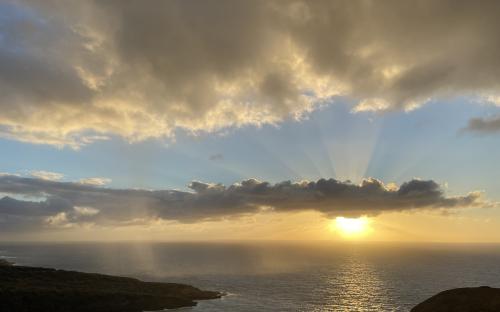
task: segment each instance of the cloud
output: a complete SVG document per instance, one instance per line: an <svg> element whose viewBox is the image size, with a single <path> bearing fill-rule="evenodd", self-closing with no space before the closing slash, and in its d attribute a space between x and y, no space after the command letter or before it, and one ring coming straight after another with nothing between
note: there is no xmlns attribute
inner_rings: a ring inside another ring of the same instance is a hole
<svg viewBox="0 0 500 312"><path fill-rule="evenodd" d="M71 228L80 225L92 225L92 222L85 222L91 217L99 214L99 210L91 207L82 207L76 206L71 210L57 213L55 215L44 218L45 225L52 227L59 228Z"/></svg>
<svg viewBox="0 0 500 312"><path fill-rule="evenodd" d="M33 177L45 180L56 181L60 180L65 176L62 174L53 172L45 171L31 171L30 174Z"/></svg>
<svg viewBox="0 0 500 312"><path fill-rule="evenodd" d="M83 184L99 186L103 186L107 184L111 183L112 180L108 178L98 177L93 177L89 178L84 178L79 180L79 183Z"/></svg>
<svg viewBox="0 0 500 312"><path fill-rule="evenodd" d="M487 206L492 204L482 200L480 192L474 192L461 196L446 196L440 186L432 180L411 180L397 187L393 183L386 185L375 179L366 179L360 184L354 184L333 179L313 181L294 182L286 181L274 184L251 179L228 186L195 181L189 184L190 191L162 190L114 189L69 182L60 182L6 175L0 177L0 192L23 197L44 198L39 201L32 201L7 197L0 200L0 222L13 224L19 222L40 226L72 227L76 225L87 224L110 225L128 224L137 220L148 222L152 220L172 220L182 222L193 222L249 215L270 210L277 212L317 211L328 217L346 216L376 215L384 212L420 209L448 209L453 208Z"/></svg>
<svg viewBox="0 0 500 312"><path fill-rule="evenodd" d="M158 137L172 137L178 128L189 132L218 131L225 128L277 123L287 118L301 119L336 95L348 96L359 103L352 111L411 110L434 98L474 94L498 94L500 77L500 44L496 30L500 25L497 15L500 5L497 1L472 2L448 0L408 2L396 1L202 1L93 1L73 2L50 0L41 2L20 0L3 2L1 9L0 30L0 136L24 141L76 148L116 134L132 141Z"/></svg>
<svg viewBox="0 0 500 312"><path fill-rule="evenodd" d="M474 118L470 119L468 124L466 128L462 130L471 132L484 133L495 133L500 132L500 116L494 116L496 117L488 118Z"/></svg>
<svg viewBox="0 0 500 312"><path fill-rule="evenodd" d="M224 155L220 153L215 153L217 154L213 154L209 156L209 160L214 161L220 161L224 159Z"/></svg>

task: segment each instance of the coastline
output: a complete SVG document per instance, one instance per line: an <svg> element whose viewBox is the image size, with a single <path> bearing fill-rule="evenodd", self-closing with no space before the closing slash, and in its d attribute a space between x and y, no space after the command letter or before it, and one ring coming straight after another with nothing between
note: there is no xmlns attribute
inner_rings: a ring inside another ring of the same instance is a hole
<svg viewBox="0 0 500 312"><path fill-rule="evenodd" d="M12 265L5 260L0 265L0 311L23 311L56 312L60 311L89 312L119 312L132 312L155 311L176 308L195 306L199 300L217 299L222 297L223 293L212 291L205 291L189 285L173 283L145 282L132 278L90 273L35 267L18 266Z"/></svg>

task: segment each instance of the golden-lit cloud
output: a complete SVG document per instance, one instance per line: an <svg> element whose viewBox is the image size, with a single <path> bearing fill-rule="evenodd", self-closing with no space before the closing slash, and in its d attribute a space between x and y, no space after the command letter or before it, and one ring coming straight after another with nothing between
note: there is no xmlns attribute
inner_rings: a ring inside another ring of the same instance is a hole
<svg viewBox="0 0 500 312"><path fill-rule="evenodd" d="M442 188L432 180L412 180L397 186L391 184L387 186L380 181L369 178L358 184L330 179L326 180L295 182L286 181L275 184L250 179L228 186L193 181L189 186L190 191L166 190L113 189L100 186L70 182L61 182L8 175L0 176L0 193L11 194L0 199L0 222L4 231L21 231L27 228L55 227L60 228L79 226L100 225L118 227L150 224L161 221L173 221L187 223L222 220L228 218L237 218L269 213L295 213L311 211L319 213L328 218L340 216L348 217L371 216L386 212L409 211L420 209L437 211L467 207L488 207L494 205L482 199L479 191L460 196L446 196Z"/></svg>
<svg viewBox="0 0 500 312"><path fill-rule="evenodd" d="M126 1L19 1L7 1L3 9L11 13L1 19L0 64L0 136L17 140L76 148L116 134L132 141L158 137L173 137L176 130L182 129L189 132L218 131L225 128L278 123L286 118L301 119L334 96L347 96L359 102L352 111L413 110L433 98L475 94L497 94L500 88L499 44L498 37L500 3L495 1L473 2L458 2L450 0L409 2L405 1Z"/></svg>

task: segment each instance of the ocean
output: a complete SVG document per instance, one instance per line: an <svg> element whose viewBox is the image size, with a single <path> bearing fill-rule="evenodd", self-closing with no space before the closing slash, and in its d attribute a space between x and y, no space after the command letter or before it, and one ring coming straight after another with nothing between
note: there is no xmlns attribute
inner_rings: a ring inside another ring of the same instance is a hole
<svg viewBox="0 0 500 312"><path fill-rule="evenodd" d="M191 243L0 243L0 256L21 265L38 266L135 277L143 280L186 283L203 289L227 292L224 299L200 302L197 307L178 309L184 311L231 311L409 311L413 306L440 291L452 288L487 285L500 288L500 245L472 244L400 244L378 243L343 243L253 242Z"/></svg>

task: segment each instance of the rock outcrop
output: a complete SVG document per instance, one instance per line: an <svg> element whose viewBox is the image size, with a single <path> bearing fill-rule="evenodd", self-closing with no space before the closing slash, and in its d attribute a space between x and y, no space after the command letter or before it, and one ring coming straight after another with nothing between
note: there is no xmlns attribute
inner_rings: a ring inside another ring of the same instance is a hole
<svg viewBox="0 0 500 312"><path fill-rule="evenodd" d="M458 288L444 291L424 301L413 308L410 312L496 312L500 311L500 289L483 286L484 287L468 288Z"/></svg>

